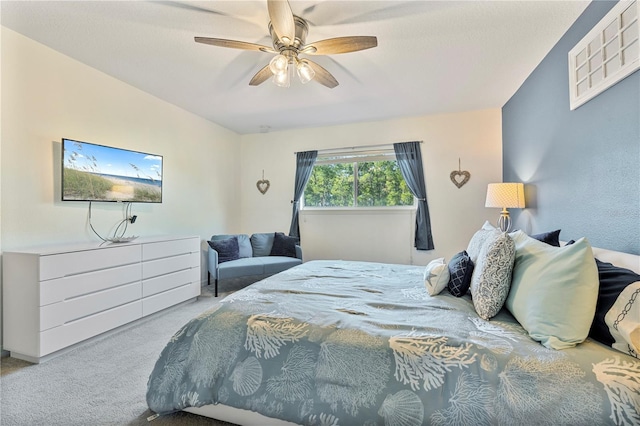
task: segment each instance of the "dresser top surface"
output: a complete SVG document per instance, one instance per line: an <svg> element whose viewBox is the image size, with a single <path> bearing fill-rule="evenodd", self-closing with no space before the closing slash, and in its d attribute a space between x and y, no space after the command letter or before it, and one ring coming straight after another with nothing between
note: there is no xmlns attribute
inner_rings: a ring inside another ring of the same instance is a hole
<svg viewBox="0 0 640 426"><path fill-rule="evenodd" d="M169 241L200 238L199 236L189 235L191 236L177 235L161 235L163 236L140 237L128 242L115 243L113 242L97 242L93 241L73 243L55 244L28 247L3 251L3 255L12 253L21 254L48 255L62 253L84 251L89 250L114 248L130 246L138 246L144 244Z"/></svg>

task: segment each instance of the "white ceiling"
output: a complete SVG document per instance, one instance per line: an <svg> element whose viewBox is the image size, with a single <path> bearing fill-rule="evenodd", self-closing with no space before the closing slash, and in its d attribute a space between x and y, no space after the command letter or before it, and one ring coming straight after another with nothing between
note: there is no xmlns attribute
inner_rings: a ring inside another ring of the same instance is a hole
<svg viewBox="0 0 640 426"><path fill-rule="evenodd" d="M193 42L194 36L216 37L270 45L267 26L269 20L265 1L11 1L1 0L2 25L168 102L241 134L414 116L502 107L587 6L587 1L290 1L293 12L310 22L307 43L333 37L359 35L376 35L379 47L357 52L312 58L336 77L341 85L331 90L313 81L304 86L296 80L289 89L277 87L270 80L255 88L248 85L251 77L271 59L272 54L210 46Z"/></svg>

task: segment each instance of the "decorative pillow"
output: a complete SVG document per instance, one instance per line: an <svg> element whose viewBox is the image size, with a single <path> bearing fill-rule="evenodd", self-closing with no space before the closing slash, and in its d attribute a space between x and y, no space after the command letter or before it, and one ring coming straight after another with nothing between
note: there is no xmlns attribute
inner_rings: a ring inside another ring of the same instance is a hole
<svg viewBox="0 0 640 426"><path fill-rule="evenodd" d="M239 251L238 240L236 236L225 239L223 239L208 241L209 246L218 252L218 263L221 263L233 260L239 259Z"/></svg>
<svg viewBox="0 0 640 426"><path fill-rule="evenodd" d="M579 239L572 246L554 247L527 236L523 231L516 231L510 235L515 243L516 252L511 289L506 301L506 307L527 331L533 339L539 341L548 348L561 349L572 347L585 340L594 317L598 293L598 273L590 244L586 238Z"/></svg>
<svg viewBox="0 0 640 426"><path fill-rule="evenodd" d="M640 358L640 281L629 285L625 288L617 299L613 306L606 315L605 320L615 341L612 346L613 348L630 355L636 358Z"/></svg>
<svg viewBox="0 0 640 426"><path fill-rule="evenodd" d="M274 233L255 233L251 235L250 240L253 253L253 257L269 256L271 252L275 235Z"/></svg>
<svg viewBox="0 0 640 426"><path fill-rule="evenodd" d="M538 234L530 235L530 237L540 241L556 247L560 247L559 237L561 230L559 229L557 230Z"/></svg>
<svg viewBox="0 0 640 426"><path fill-rule="evenodd" d="M276 232L274 236L274 240L270 254L270 256L284 256L296 258L296 249L295 247L299 240L298 238L287 236L280 232Z"/></svg>
<svg viewBox="0 0 640 426"><path fill-rule="evenodd" d="M453 295L457 297L465 296L470 286L474 266L473 262L465 250L453 256L448 265L450 277L448 284L448 291Z"/></svg>
<svg viewBox="0 0 640 426"><path fill-rule="evenodd" d="M239 253L239 258L245 258L252 257L252 249L249 238L248 234L221 234L219 235L215 235L211 237L211 241L217 241L231 238L236 237L238 241Z"/></svg>
<svg viewBox="0 0 640 426"><path fill-rule="evenodd" d="M483 227L474 234L469 242L468 246L466 250L467 253L474 265L476 264L482 248L488 241L491 237L495 238L502 233L501 231L494 227L486 220Z"/></svg>
<svg viewBox="0 0 640 426"><path fill-rule="evenodd" d="M612 346L615 341L611 325L605 322L605 317L620 297L622 292L633 283L640 282L640 276L631 270L615 266L610 263L602 262L596 259L596 263L599 277L599 289L595 317L590 329L589 336L605 345ZM637 322L637 326L640 330L640 323Z"/></svg>
<svg viewBox="0 0 640 426"><path fill-rule="evenodd" d="M427 291L429 295L434 296L440 293L448 284L450 277L448 266L444 258L439 258L431 261L426 267L424 273L424 280Z"/></svg>
<svg viewBox="0 0 640 426"><path fill-rule="evenodd" d="M515 256L515 245L508 233L503 233L488 243L484 245L474 269L470 288L473 302L476 311L481 318L488 320L494 316L501 310L508 295L511 284L512 274Z"/></svg>

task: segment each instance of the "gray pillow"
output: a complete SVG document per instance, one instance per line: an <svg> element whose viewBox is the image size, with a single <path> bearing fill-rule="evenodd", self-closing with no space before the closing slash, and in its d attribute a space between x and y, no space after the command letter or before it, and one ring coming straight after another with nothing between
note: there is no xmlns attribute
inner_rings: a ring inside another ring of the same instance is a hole
<svg viewBox="0 0 640 426"><path fill-rule="evenodd" d="M250 240L253 251L253 256L256 257L269 256L271 252L275 236L275 233L256 233L251 236Z"/></svg>
<svg viewBox="0 0 640 426"><path fill-rule="evenodd" d="M287 236L280 232L275 233L275 234L270 256L283 256L296 258L296 246L299 242L299 238Z"/></svg>
<svg viewBox="0 0 640 426"><path fill-rule="evenodd" d="M222 234L212 236L211 241L223 240L229 238L236 237L238 241L238 246L239 252L238 254L239 258L248 258L253 256L252 247L248 235L244 234Z"/></svg>
<svg viewBox="0 0 640 426"><path fill-rule="evenodd" d="M515 257L515 243L507 233L503 233L495 238L488 240L480 252L473 274L471 285L472 300L476 311L481 318L488 320L497 314L502 308L509 293Z"/></svg>
<svg viewBox="0 0 640 426"><path fill-rule="evenodd" d="M239 259L238 241L237 237L233 235L233 237L208 241L209 246L215 250L218 254L218 263L222 263Z"/></svg>

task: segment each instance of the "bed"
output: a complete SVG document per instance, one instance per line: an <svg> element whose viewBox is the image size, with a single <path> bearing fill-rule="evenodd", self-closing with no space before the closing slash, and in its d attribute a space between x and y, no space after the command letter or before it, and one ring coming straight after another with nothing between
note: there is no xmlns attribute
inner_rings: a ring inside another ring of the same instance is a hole
<svg viewBox="0 0 640 426"><path fill-rule="evenodd" d="M561 350L546 347L510 312L508 299L496 314L487 319L480 316L473 297L467 292L458 298L446 290L430 296L424 266L417 266L347 261L310 261L254 284L223 299L217 307L198 316L179 330L163 350L149 379L147 401L151 410L161 415L182 410L240 424L367 425L371 426L532 424L567 425L597 424L640 425L640 362L636 353L625 353L590 338ZM640 257L596 249L587 252L640 272ZM519 247L516 241L508 280L517 279ZM486 252L476 253L476 267ZM626 306L640 312L639 303Z"/></svg>

